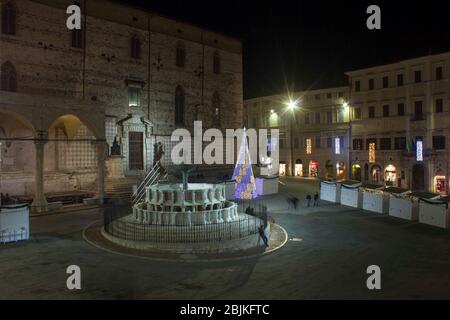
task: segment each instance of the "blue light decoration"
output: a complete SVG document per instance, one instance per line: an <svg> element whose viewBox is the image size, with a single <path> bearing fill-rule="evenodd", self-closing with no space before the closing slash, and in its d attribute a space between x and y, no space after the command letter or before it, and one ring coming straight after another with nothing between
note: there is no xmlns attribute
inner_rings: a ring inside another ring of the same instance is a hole
<svg viewBox="0 0 450 320"><path fill-rule="evenodd" d="M419 139L416 143L416 159L418 162L422 162L423 160L423 142L420 140Z"/></svg>
<svg viewBox="0 0 450 320"><path fill-rule="evenodd" d="M237 199L252 199L257 197L256 190L256 186L254 177L252 167L248 146L246 129L244 127L241 143L239 150L237 162L233 174L233 179L236 180L235 197Z"/></svg>

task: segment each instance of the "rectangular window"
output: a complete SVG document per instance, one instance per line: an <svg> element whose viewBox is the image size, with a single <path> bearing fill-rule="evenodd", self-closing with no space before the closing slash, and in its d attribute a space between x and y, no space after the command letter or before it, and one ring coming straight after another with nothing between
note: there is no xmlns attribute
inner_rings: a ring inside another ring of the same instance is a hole
<svg viewBox="0 0 450 320"><path fill-rule="evenodd" d="M128 87L128 96L129 106L132 107L140 107L140 99L141 89L137 87Z"/></svg>
<svg viewBox="0 0 450 320"><path fill-rule="evenodd" d="M375 118L375 108L374 106L370 106L369 109L369 118Z"/></svg>
<svg viewBox="0 0 450 320"><path fill-rule="evenodd" d="M308 154L312 154L312 143L311 139L307 139L305 140L306 148L306 153Z"/></svg>
<svg viewBox="0 0 450 320"><path fill-rule="evenodd" d="M395 137L394 142L394 146L395 150L405 150L406 148L406 137Z"/></svg>
<svg viewBox="0 0 450 320"><path fill-rule="evenodd" d="M327 93L327 99L331 99L332 98L332 94L331 93Z"/></svg>
<svg viewBox="0 0 450 320"><path fill-rule="evenodd" d="M332 123L332 113L331 111L327 111L327 123L330 124Z"/></svg>
<svg viewBox="0 0 450 320"><path fill-rule="evenodd" d="M380 141L380 149L383 150L391 150L391 138L381 138Z"/></svg>
<svg viewBox="0 0 450 320"><path fill-rule="evenodd" d="M294 137L294 148L297 149L299 148L299 138L298 137Z"/></svg>
<svg viewBox="0 0 450 320"><path fill-rule="evenodd" d="M377 139L375 138L369 138L367 139L366 140L366 149L369 150L369 146L370 144L374 144L376 147L377 143Z"/></svg>
<svg viewBox="0 0 450 320"><path fill-rule="evenodd" d="M321 138L320 136L316 136L315 139L315 146L317 149L321 148Z"/></svg>
<svg viewBox="0 0 450 320"><path fill-rule="evenodd" d="M374 90L374 79L369 79L369 82L368 87L369 85L369 90Z"/></svg>
<svg viewBox="0 0 450 320"><path fill-rule="evenodd" d="M405 114L405 107L404 103L399 103L397 106L397 115L400 116L404 116Z"/></svg>
<svg viewBox="0 0 450 320"><path fill-rule="evenodd" d="M280 149L284 149L284 144L285 146L284 139L280 139L279 141Z"/></svg>
<svg viewBox="0 0 450 320"><path fill-rule="evenodd" d="M397 86L399 86L399 87L404 85L404 79L403 74L398 74L397 77Z"/></svg>
<svg viewBox="0 0 450 320"><path fill-rule="evenodd" d="M343 92L339 92L338 95L339 98L342 98L344 96Z"/></svg>
<svg viewBox="0 0 450 320"><path fill-rule="evenodd" d="M316 94L315 97L316 100L320 100L320 94Z"/></svg>
<svg viewBox="0 0 450 320"><path fill-rule="evenodd" d="M333 138L329 137L327 139L327 148L330 149L332 148L332 139Z"/></svg>
<svg viewBox="0 0 450 320"><path fill-rule="evenodd" d="M433 149L437 150L441 150L445 149L445 136L433 136L433 142L432 140L433 145Z"/></svg>
<svg viewBox="0 0 450 320"><path fill-rule="evenodd" d="M344 148L345 147L344 142L344 136L339 136L340 146L342 148Z"/></svg>
<svg viewBox="0 0 450 320"><path fill-rule="evenodd" d="M436 99L435 102L435 112L438 113L442 113L443 111L443 99Z"/></svg>
<svg viewBox="0 0 450 320"><path fill-rule="evenodd" d="M358 107L353 110L355 110L354 117L355 115L355 119L361 119L361 109L362 108Z"/></svg>
<svg viewBox="0 0 450 320"><path fill-rule="evenodd" d="M356 81L355 82L355 92L360 92L361 87L360 86L360 81L358 80Z"/></svg>
<svg viewBox="0 0 450 320"><path fill-rule="evenodd" d="M363 150L363 139L353 139L353 150Z"/></svg>
<svg viewBox="0 0 450 320"><path fill-rule="evenodd" d="M388 88L389 86L388 76L384 76L382 80L383 84L383 88Z"/></svg>
<svg viewBox="0 0 450 320"><path fill-rule="evenodd" d="M417 120L424 120L423 111L423 106L422 101L415 101L414 106L414 111L415 111L414 115L414 119Z"/></svg>
<svg viewBox="0 0 450 320"><path fill-rule="evenodd" d="M305 115L305 124L310 124L310 115L311 114L307 113Z"/></svg>
<svg viewBox="0 0 450 320"><path fill-rule="evenodd" d="M321 116L319 112L316 112L315 115L315 122L316 124L320 124L321 122Z"/></svg>
<svg viewBox="0 0 450 320"><path fill-rule="evenodd" d="M422 74L420 70L418 70L414 72L414 82L416 83L420 83L422 80Z"/></svg>
<svg viewBox="0 0 450 320"><path fill-rule="evenodd" d="M440 65L440 67L437 67L435 71L436 73L436 80L442 80L443 76L443 69Z"/></svg>
<svg viewBox="0 0 450 320"><path fill-rule="evenodd" d="M383 105L383 117L389 117L389 105Z"/></svg>
<svg viewBox="0 0 450 320"><path fill-rule="evenodd" d="M344 109L338 109L337 114L337 122L340 123L344 122Z"/></svg>

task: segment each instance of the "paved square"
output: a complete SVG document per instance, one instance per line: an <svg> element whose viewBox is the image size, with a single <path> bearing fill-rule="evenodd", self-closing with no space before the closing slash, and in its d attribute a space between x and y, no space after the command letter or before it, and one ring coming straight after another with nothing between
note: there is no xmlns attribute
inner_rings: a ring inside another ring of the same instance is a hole
<svg viewBox="0 0 450 320"><path fill-rule="evenodd" d="M283 180L282 193L264 199L275 221L288 231L290 240L283 248L266 256L225 262L166 262L123 256L103 251L85 242L81 230L94 221L102 218L100 211L92 210L35 218L31 220L32 236L30 241L0 246L0 299L35 299L102 299L106 298L157 299L362 299L380 298L450 299L450 232L416 223L365 212L355 209L323 203L317 208L306 208L304 199L307 192L313 194L318 190L318 181L290 178ZM69 291L66 287L66 267L73 264L81 266L82 291ZM366 288L366 267L374 264L381 267L381 290L371 291ZM296 194L301 201L297 209L288 209L286 197Z"/></svg>

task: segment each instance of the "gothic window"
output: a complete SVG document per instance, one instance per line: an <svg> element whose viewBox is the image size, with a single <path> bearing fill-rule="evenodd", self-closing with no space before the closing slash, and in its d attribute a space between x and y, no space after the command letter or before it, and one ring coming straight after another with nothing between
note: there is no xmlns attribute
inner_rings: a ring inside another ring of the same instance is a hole
<svg viewBox="0 0 450 320"><path fill-rule="evenodd" d="M185 58L186 54L185 49L183 43L181 43L181 42L177 44L176 53L176 66L181 67L185 67Z"/></svg>
<svg viewBox="0 0 450 320"><path fill-rule="evenodd" d="M184 117L185 97L184 92L181 86L177 86L175 93L175 124L178 125L183 125L184 123Z"/></svg>
<svg viewBox="0 0 450 320"><path fill-rule="evenodd" d="M2 6L2 33L5 34L15 35L16 17L16 13L15 9L12 4L9 2Z"/></svg>
<svg viewBox="0 0 450 320"><path fill-rule="evenodd" d="M214 53L213 62L213 71L215 74L219 74L220 73L221 65L220 56L218 52L216 52Z"/></svg>
<svg viewBox="0 0 450 320"><path fill-rule="evenodd" d="M9 91L14 92L17 90L17 86L16 71L13 65L9 62L6 62L2 64L1 69L1 85L0 89L3 91Z"/></svg>
<svg viewBox="0 0 450 320"><path fill-rule="evenodd" d="M139 59L140 57L140 48L141 46L139 38L137 36L133 36L131 39L131 57L135 59Z"/></svg>

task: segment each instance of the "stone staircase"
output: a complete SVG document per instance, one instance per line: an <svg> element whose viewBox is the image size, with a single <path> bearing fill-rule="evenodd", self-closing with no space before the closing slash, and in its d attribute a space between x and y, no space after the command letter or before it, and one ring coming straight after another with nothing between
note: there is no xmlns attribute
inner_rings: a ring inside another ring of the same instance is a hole
<svg viewBox="0 0 450 320"><path fill-rule="evenodd" d="M133 189L133 185L139 184L139 177L126 177L124 178L120 178L116 179L110 178L105 179L105 189L106 197L114 202L126 203L131 202L131 200Z"/></svg>

